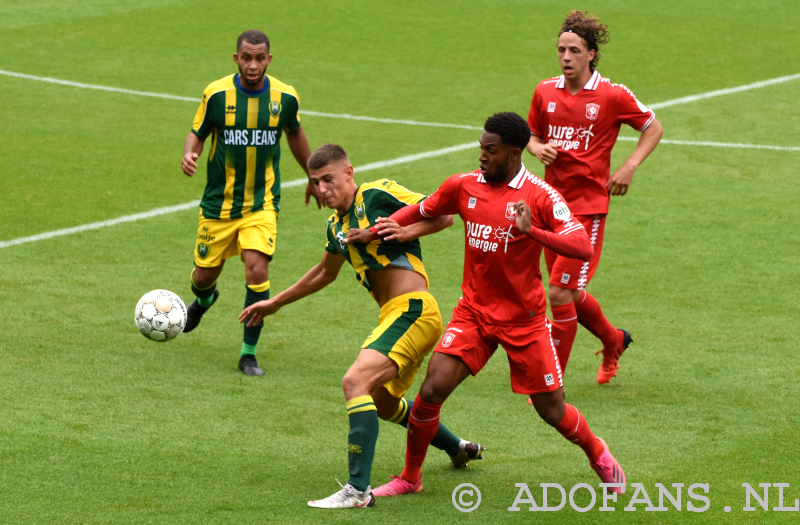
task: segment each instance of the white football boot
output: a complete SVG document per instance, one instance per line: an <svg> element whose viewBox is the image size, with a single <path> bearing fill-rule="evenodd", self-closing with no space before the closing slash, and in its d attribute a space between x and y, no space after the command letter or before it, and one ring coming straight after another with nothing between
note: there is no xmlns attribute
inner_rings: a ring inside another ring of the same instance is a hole
<svg viewBox="0 0 800 525"><path fill-rule="evenodd" d="M343 486L337 481L342 489L329 497L319 500L308 501L308 506L318 508L358 508L373 507L375 503L375 498L369 485L363 492L357 490L349 483Z"/></svg>

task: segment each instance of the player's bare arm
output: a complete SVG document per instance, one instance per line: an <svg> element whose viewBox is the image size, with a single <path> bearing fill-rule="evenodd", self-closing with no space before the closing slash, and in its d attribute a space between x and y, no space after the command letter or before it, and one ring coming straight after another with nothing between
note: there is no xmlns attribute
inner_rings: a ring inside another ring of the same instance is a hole
<svg viewBox="0 0 800 525"><path fill-rule="evenodd" d="M311 269L297 282L289 288L270 299L257 302L243 310L238 317L242 324L249 318L247 326L257 325L264 317L274 314L282 307L317 292L325 287L336 279L345 260L344 256L325 251L321 261Z"/></svg>
<svg viewBox="0 0 800 525"><path fill-rule="evenodd" d="M304 131L301 124L294 133L286 132L287 142L292 153L295 159L308 176L307 162L311 154L309 145ZM305 194L305 206L309 204L311 197L315 199L319 210L322 206L319 196L318 188L309 180L306 187Z"/></svg>
<svg viewBox="0 0 800 525"><path fill-rule="evenodd" d="M397 222L389 218L380 217L376 219L375 229L383 240L396 240L402 242L412 241L421 237L436 233L453 225L453 218L450 214L427 220L424 220L405 227L400 226ZM345 242L349 244L354 242L363 243L369 242L375 238L371 230L351 229L345 239Z"/></svg>
<svg viewBox="0 0 800 525"><path fill-rule="evenodd" d="M204 144L204 140L201 140L194 132L189 132L185 142L183 156L181 166L184 173L190 177L196 173L197 169L197 165L196 161L202 152Z"/></svg>
<svg viewBox="0 0 800 525"><path fill-rule="evenodd" d="M611 195L624 195L627 193L636 169L647 157L655 148L660 141L663 135L663 127L657 119L653 119L649 126L642 133L638 142L637 146L631 156L613 174L606 185Z"/></svg>
<svg viewBox="0 0 800 525"><path fill-rule="evenodd" d="M545 144L539 136L532 134L529 142L526 148L529 153L534 156L545 165L549 165L553 163L557 156L557 150L549 144Z"/></svg>

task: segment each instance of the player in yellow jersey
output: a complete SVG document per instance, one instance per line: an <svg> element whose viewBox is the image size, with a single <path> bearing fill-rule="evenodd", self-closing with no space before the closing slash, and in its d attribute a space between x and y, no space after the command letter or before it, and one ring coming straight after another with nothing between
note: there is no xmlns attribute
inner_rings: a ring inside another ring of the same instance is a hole
<svg viewBox="0 0 800 525"><path fill-rule="evenodd" d="M258 324L264 316L274 314L282 307L320 290L335 280L345 261L352 265L359 280L379 304L381 310L379 324L365 340L355 361L342 380L350 428L349 439L349 482L330 497L308 503L311 507L328 508L372 507L378 492L373 495L370 486L371 467L378 435L379 418L407 427L412 402L403 398L425 357L437 343L442 331L442 321L437 302L428 291L428 280L423 264L418 238L441 230L453 224L450 216L420 222L406 230L400 240L387 241L379 239L367 244L346 243L347 232L371 227L378 217L387 217L397 210L426 198L386 179L358 185L353 180L353 168L344 150L339 145L327 144L315 151L308 163L311 180L318 186L325 205L335 210L328 222L326 247L321 261L296 283L270 300L258 302L245 309L238 319ZM457 468L465 465L469 459L481 459L482 446L458 438L443 425L439 424L432 444L448 453Z"/></svg>
<svg viewBox="0 0 800 525"><path fill-rule="evenodd" d="M191 287L197 298L188 308L185 333L196 329L202 317L219 296L216 283L226 259L239 254L245 265L246 283L245 307L269 297L269 263L275 251L277 234L277 216L280 206L280 140L283 133L294 157L306 173L310 149L298 116L299 98L294 88L266 74L266 69L273 58L267 36L257 29L241 33L237 42L237 52L232 56L240 72L211 83L205 90L191 130L185 141L182 170L189 177L197 172L197 161L207 139L211 138L207 164L208 178L203 197L195 246L195 267L193 271ZM254 354L263 323L245 327L239 367L247 375L263 376ZM306 188L305 204L313 197L321 207L315 187L309 182Z"/></svg>

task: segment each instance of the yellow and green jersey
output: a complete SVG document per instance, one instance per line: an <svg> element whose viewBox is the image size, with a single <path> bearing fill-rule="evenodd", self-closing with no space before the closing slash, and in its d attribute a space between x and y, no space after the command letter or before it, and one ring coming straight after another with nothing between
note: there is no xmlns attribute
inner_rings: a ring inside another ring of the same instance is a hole
<svg viewBox="0 0 800 525"><path fill-rule="evenodd" d="M396 211L408 205L419 203L426 196L411 191L393 181L382 179L369 183L361 184L347 213L341 215L334 211L328 221L326 250L331 253L343 255L353 267L360 283L371 291L370 285L365 274L366 270L379 270L390 265L414 271L422 275L428 284L428 278L423 265L419 240L404 242L377 239L367 244L347 244L342 242L350 228L366 229L374 225L377 217L388 217Z"/></svg>
<svg viewBox="0 0 800 525"><path fill-rule="evenodd" d="M250 91L241 87L237 74L228 76L210 84L205 90L191 130L201 139L211 136L207 167L208 178L201 204L203 215L210 219L223 219L240 218L261 210L279 210L280 196L280 140L283 130L293 134L300 127L298 95L294 88L270 76L266 76L263 90Z"/></svg>

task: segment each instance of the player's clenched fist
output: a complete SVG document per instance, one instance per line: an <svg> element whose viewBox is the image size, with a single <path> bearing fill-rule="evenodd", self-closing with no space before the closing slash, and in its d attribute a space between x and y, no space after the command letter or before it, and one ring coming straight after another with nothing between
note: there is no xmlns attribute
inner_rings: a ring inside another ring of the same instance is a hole
<svg viewBox="0 0 800 525"><path fill-rule="evenodd" d="M274 299L270 299L257 302L246 308L240 313L239 318L240 323L247 321L246 327L250 327L258 325L264 317L275 313L281 308L274 301Z"/></svg>
<svg viewBox="0 0 800 525"><path fill-rule="evenodd" d="M530 231L532 225L531 210L527 205L524 200L521 200L513 205L516 212L516 223L517 227L521 232L526 233Z"/></svg>
<svg viewBox="0 0 800 525"><path fill-rule="evenodd" d="M196 161L199 156L199 154L193 152L187 154L183 156L181 167L183 172L188 176L192 176L196 173L197 167Z"/></svg>

